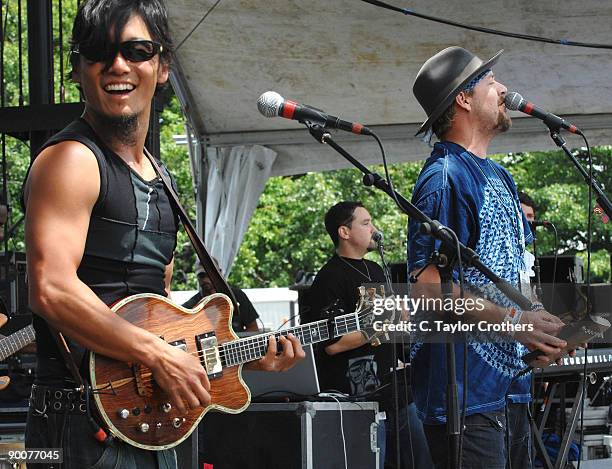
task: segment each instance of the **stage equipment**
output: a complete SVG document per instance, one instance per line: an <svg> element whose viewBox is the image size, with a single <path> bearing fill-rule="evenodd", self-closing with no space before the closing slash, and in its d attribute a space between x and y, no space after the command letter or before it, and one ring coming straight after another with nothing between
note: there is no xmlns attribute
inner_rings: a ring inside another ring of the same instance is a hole
<svg viewBox="0 0 612 469"><path fill-rule="evenodd" d="M279 116L288 119L320 125L325 128L331 128L338 129L362 135L372 135L371 130L359 123L346 121L342 120L337 117L327 114L321 110L306 105L302 105L292 101L284 99L279 93L269 91L262 94L257 101L257 105L260 113L266 117L275 117Z"/></svg>
<svg viewBox="0 0 612 469"><path fill-rule="evenodd" d="M537 370L544 377L553 379L573 375L575 376L583 372L585 359L584 350L577 350L575 358L567 356L562 358L560 365L552 364L542 369ZM587 373L608 373L612 372L612 348L606 348L590 349L587 350Z"/></svg>
<svg viewBox="0 0 612 469"><path fill-rule="evenodd" d="M532 227L536 227L540 226L547 227L551 225L551 222L546 220L532 220L534 221L530 221L529 224Z"/></svg>
<svg viewBox="0 0 612 469"><path fill-rule="evenodd" d="M582 258L572 255L564 255L558 256L550 255L537 257L540 269L540 276L542 287L542 291L541 300L547 311L557 315L564 315L570 312L574 318L580 317L580 312L585 310L586 306L586 299L582 294L580 290L580 286L584 281L584 266Z"/></svg>
<svg viewBox="0 0 612 469"><path fill-rule="evenodd" d="M0 297L4 302L6 307L6 311L1 311L9 316L18 315L28 315L28 295L26 279L26 257L24 252L13 252L8 254L0 254Z"/></svg>
<svg viewBox="0 0 612 469"><path fill-rule="evenodd" d="M253 403L242 415L230 416L214 412L206 415L204 428L200 430L200 468L205 463L211 464L216 469L254 469L265 468L270 469L293 468L297 469L318 468L350 468L371 469L378 468L378 455L377 426L382 416L378 412L378 402L302 402L298 403ZM344 451L346 447L346 467Z"/></svg>
<svg viewBox="0 0 612 469"><path fill-rule="evenodd" d="M586 372L584 350L578 350L575 357L564 357L559 365L554 364L542 369L534 370L534 376L537 382L546 382L546 390L537 420L531 419L531 424L536 448L544 463L544 468L548 469L565 467L564 463L569 453L570 446L574 438L574 434L577 429L580 416L582 400L586 397L586 386L582 386L585 379L591 384L597 383L597 374L606 374L612 372L612 348L603 349L587 349L586 366ZM557 459L554 467L551 462L545 449L543 436L553 403L557 394L559 394L560 411L559 415L561 419L560 426L562 437ZM576 383L574 396L567 396L569 383ZM572 401L571 411L566 415L566 401Z"/></svg>

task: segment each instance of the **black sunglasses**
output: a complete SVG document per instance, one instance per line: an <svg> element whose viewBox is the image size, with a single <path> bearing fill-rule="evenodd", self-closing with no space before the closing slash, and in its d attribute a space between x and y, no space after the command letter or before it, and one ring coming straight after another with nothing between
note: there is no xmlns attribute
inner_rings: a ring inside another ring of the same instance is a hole
<svg viewBox="0 0 612 469"><path fill-rule="evenodd" d="M149 40L130 40L118 44L114 44L109 48L102 48L94 46L88 46L76 44L73 48L71 52L82 55L86 59L92 62L100 62L109 63L114 60L118 52L127 60L131 62L141 62L151 60L157 54L163 51L163 46L157 42Z"/></svg>

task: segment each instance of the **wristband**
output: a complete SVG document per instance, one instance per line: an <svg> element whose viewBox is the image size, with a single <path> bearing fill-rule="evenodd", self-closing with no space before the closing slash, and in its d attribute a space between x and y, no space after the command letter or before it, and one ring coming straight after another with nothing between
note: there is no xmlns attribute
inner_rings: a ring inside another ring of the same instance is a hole
<svg viewBox="0 0 612 469"><path fill-rule="evenodd" d="M507 311L503 321L509 323L509 325L515 326L518 325L523 314L522 310L512 307L507 309ZM514 336L515 331L514 327L508 329L508 333L510 336Z"/></svg>

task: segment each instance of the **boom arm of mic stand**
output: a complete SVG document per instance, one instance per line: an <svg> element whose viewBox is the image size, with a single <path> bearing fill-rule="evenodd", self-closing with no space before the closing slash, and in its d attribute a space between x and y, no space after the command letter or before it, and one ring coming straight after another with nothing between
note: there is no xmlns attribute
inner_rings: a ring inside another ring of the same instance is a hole
<svg viewBox="0 0 612 469"><path fill-rule="evenodd" d="M354 166L364 174L364 185L374 186L386 193L399 203L399 208L410 217L419 221L427 227L433 237L440 240L450 251L455 251L456 243L448 232L448 228L442 229L443 225L436 220L432 220L414 205L397 192L390 188L386 181L379 175L372 172L357 160L333 140L328 132L323 128L317 125L308 125L309 131L318 142L328 144ZM531 301L524 296L508 282L502 279L481 262L476 252L460 243L461 256L464 263L477 269L492 282L512 301L525 311L531 308Z"/></svg>

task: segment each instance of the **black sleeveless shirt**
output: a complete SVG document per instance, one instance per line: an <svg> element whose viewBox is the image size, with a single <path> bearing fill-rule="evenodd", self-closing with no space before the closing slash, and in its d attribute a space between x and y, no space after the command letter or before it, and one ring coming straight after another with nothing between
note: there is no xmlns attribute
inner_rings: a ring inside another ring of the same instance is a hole
<svg viewBox="0 0 612 469"><path fill-rule="evenodd" d="M100 192L91 215L83 257L77 272L79 278L92 289L100 299L109 305L129 295L140 293L154 293L166 296L164 280L165 269L172 259L176 244L176 234L178 227L178 217L171 204L160 177L147 181L129 167L126 162L104 144L85 120L79 118L47 141L41 150L63 141L77 141L88 147L94 154L98 163L100 179ZM36 331L39 360L46 357L63 359L45 321L34 313L33 322ZM167 170L160 162L163 171L170 176Z"/></svg>

